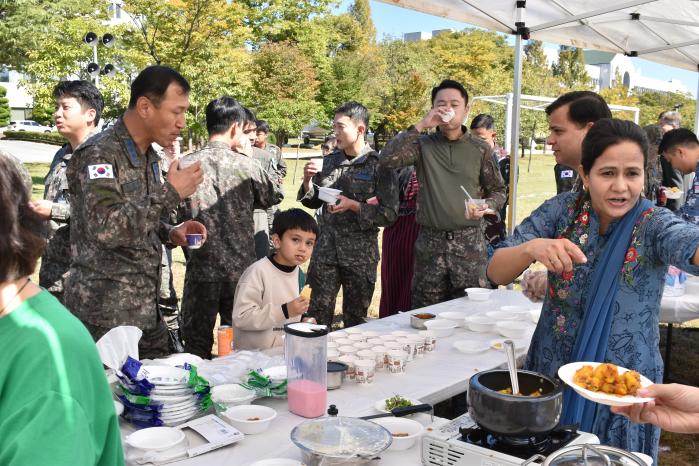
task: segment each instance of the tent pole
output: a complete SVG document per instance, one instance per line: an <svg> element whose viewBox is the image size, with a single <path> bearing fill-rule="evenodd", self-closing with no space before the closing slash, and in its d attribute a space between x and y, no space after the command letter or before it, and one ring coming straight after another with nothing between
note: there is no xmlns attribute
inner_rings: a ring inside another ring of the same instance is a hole
<svg viewBox="0 0 699 466"><path fill-rule="evenodd" d="M507 136L511 133L512 113L512 106L513 94L509 92L506 96L506 113L505 126L506 124L504 135L505 135L504 140L505 147L504 147L506 154L511 154L511 139ZM505 180L505 181L509 183L509 180Z"/></svg>
<svg viewBox="0 0 699 466"><path fill-rule="evenodd" d="M510 185L509 197L508 222L508 234L512 236L517 220L516 213L517 201L517 180L519 156L520 103L521 97L522 55L523 50L522 43L522 35L518 32L515 37L514 83L513 88L512 111L512 121L510 125L510 162L511 164L509 186ZM525 2L518 2L518 5Z"/></svg>
<svg viewBox="0 0 699 466"><path fill-rule="evenodd" d="M695 114L695 125L694 130L695 134L699 134L699 104L696 105ZM698 102L699 102L699 80L698 78L697 87L697 98L694 99ZM697 67L697 71L699 72L699 64Z"/></svg>

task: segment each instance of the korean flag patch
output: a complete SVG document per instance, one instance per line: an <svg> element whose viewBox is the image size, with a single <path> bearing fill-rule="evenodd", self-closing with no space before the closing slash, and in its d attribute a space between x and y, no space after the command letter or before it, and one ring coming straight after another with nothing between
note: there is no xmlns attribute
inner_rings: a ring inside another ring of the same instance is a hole
<svg viewBox="0 0 699 466"><path fill-rule="evenodd" d="M88 167L89 179L97 179L101 178L112 179L114 178L113 169L111 164L99 164L95 165L89 165Z"/></svg>

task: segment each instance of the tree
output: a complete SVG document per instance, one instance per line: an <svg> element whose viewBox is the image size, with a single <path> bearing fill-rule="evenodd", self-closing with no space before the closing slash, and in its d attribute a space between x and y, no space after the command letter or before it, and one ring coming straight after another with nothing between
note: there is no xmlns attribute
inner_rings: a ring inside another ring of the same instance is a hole
<svg viewBox="0 0 699 466"><path fill-rule="evenodd" d="M638 98L638 105L640 108L640 125L643 126L656 123L661 112L677 108L682 117L681 123L682 127L694 129L696 101L688 94L654 91L645 91L633 89L632 94Z"/></svg>
<svg viewBox="0 0 699 466"><path fill-rule="evenodd" d="M568 89L577 89L581 90L590 89L590 78L586 71L583 50L579 48L564 46L560 46L558 62L553 65L553 73L564 85Z"/></svg>
<svg viewBox="0 0 699 466"><path fill-rule="evenodd" d="M630 92L629 88L625 86L618 70L617 69L612 87L601 90L599 93L605 100L609 104L635 107L639 106L639 98ZM613 117L630 120L633 120L633 113L624 111L625 112L615 112Z"/></svg>
<svg viewBox="0 0 699 466"><path fill-rule="evenodd" d="M298 134L307 123L320 117L321 109L316 100L319 84L316 73L309 59L291 42L267 43L253 54L251 67L253 96L257 99L250 104L257 112L258 117L267 120L271 128L274 128L277 141L284 141L286 136Z"/></svg>
<svg viewBox="0 0 699 466"><path fill-rule="evenodd" d="M9 125L11 116L11 110L9 104L9 100L5 97L7 92L5 87L0 86L0 127Z"/></svg>
<svg viewBox="0 0 699 466"><path fill-rule="evenodd" d="M334 4L334 0L278 0L274 1L262 0L240 0L240 4L244 6L246 11L243 24L250 29L252 35L251 40L253 47L258 48L269 42L297 41L297 32L304 29L315 18L323 17L328 14L330 5Z"/></svg>
<svg viewBox="0 0 699 466"><path fill-rule="evenodd" d="M548 65L542 42L537 40L530 40L524 47L525 57L526 55L526 60L532 67L543 68L548 68Z"/></svg>
<svg viewBox="0 0 699 466"><path fill-rule="evenodd" d="M371 18L371 8L368 0L354 0L354 3L349 7L348 12L357 22L359 25L363 34L363 38L362 39L363 45L371 45L375 43L376 37L376 29Z"/></svg>
<svg viewBox="0 0 699 466"><path fill-rule="evenodd" d="M64 35L62 26L64 21L82 17L90 16L94 17L103 15L107 5L107 2L88 2L81 0L0 0L0 57L0 64L4 64L12 69L22 72L31 61L30 52L40 49L48 39L59 39Z"/></svg>

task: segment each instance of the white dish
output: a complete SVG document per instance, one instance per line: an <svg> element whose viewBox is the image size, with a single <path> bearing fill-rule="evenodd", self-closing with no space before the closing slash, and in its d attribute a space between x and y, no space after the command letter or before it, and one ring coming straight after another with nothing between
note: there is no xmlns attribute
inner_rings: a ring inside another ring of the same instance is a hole
<svg viewBox="0 0 699 466"><path fill-rule="evenodd" d="M498 323L494 326L500 335L510 338L522 338L530 331L531 327L529 323L520 321L503 321Z"/></svg>
<svg viewBox="0 0 699 466"><path fill-rule="evenodd" d="M374 404L374 408L379 412L384 413L389 413L389 410L387 410L385 405L387 398L379 400ZM408 398L403 397L412 403L412 405L418 405L423 403L419 400Z"/></svg>
<svg viewBox="0 0 699 466"><path fill-rule="evenodd" d="M183 402L192 399L193 395L190 393L187 394L170 396L172 395L155 395L151 394L150 397L151 401L157 401L162 402L168 404L173 404Z"/></svg>
<svg viewBox="0 0 699 466"><path fill-rule="evenodd" d="M516 353L524 350L528 345L529 341L525 339L511 339L514 344ZM501 338L499 339L490 340L489 344L490 348L500 351L504 351L504 342L506 339Z"/></svg>
<svg viewBox="0 0 699 466"><path fill-rule="evenodd" d="M144 451L162 451L170 449L177 446L186 439L184 432L180 430L167 427L152 427L139 430L128 436L124 439L127 444L132 447Z"/></svg>
<svg viewBox="0 0 699 466"><path fill-rule="evenodd" d="M425 321L425 325L428 330L432 331L433 335L438 338L447 337L453 334L457 324L451 321L444 319L434 319L434 320Z"/></svg>
<svg viewBox="0 0 699 466"><path fill-rule="evenodd" d="M184 396L192 396L193 392L192 388L187 387L175 390L162 390L157 388L151 391L151 396L162 398L176 398Z"/></svg>
<svg viewBox="0 0 699 466"><path fill-rule="evenodd" d="M188 410L198 405L198 400L194 399L189 401L170 405L164 403L161 412L172 412L183 411Z"/></svg>
<svg viewBox="0 0 699 466"><path fill-rule="evenodd" d="M268 429L273 419L277 417L277 413L274 409L261 405L241 405L231 407L222 414L230 423L234 427L244 434L249 435L262 433ZM259 420L248 420L251 418L259 418Z"/></svg>
<svg viewBox="0 0 699 466"><path fill-rule="evenodd" d="M668 199L673 199L673 200L681 198L682 194L685 193L681 190L672 192L671 188L665 187L661 187L664 191L667 198Z"/></svg>
<svg viewBox="0 0 699 466"><path fill-rule="evenodd" d="M262 370L261 373L263 376L267 377L274 383L279 383L283 381L287 378L287 370L286 366L274 366Z"/></svg>
<svg viewBox="0 0 699 466"><path fill-rule="evenodd" d="M334 205L337 201L339 196L343 191L326 187L320 187L318 190L318 198L322 201Z"/></svg>
<svg viewBox="0 0 699 466"><path fill-rule="evenodd" d="M559 368L558 374L561 379L581 396L591 401L610 406L627 406L640 403L644 403L655 399L651 397L640 397L628 395L626 396L617 396L609 394L592 391L579 386L573 382L574 373L584 366L588 365L595 368L602 363L597 362L573 362L565 365ZM640 380L641 386L645 388L653 384L653 382L641 374ZM617 365L620 375L629 370Z"/></svg>
<svg viewBox="0 0 699 466"><path fill-rule="evenodd" d="M120 401L114 400L115 411L117 416L121 416L124 410L124 406Z"/></svg>
<svg viewBox="0 0 699 466"><path fill-rule="evenodd" d="M388 450L393 451L399 451L406 450L414 446L419 437L423 434L424 428L419 422L410 419L391 417L374 419L370 421L380 425L390 432L392 436L392 442ZM395 436L397 433L409 435L403 436Z"/></svg>
<svg viewBox="0 0 699 466"><path fill-rule="evenodd" d="M231 406L241 404L249 404L256 396L255 391L247 389L238 384L225 384L214 386L211 390L211 397L213 401L219 403Z"/></svg>
<svg viewBox="0 0 699 466"><path fill-rule="evenodd" d="M146 377L148 381L156 385L175 386L186 386L189 380L190 372L180 368L169 366L161 366L150 365L141 367L146 373Z"/></svg>
<svg viewBox="0 0 699 466"><path fill-rule="evenodd" d="M460 327L465 327L465 320L468 316L468 314L464 312L456 311L449 311L438 314L438 318L446 319L454 322Z"/></svg>
<svg viewBox="0 0 699 466"><path fill-rule="evenodd" d="M483 315L476 315L474 316L470 316L465 319L465 322L468 329L475 332L489 332L493 330L494 324L493 320Z"/></svg>
<svg viewBox="0 0 699 466"><path fill-rule="evenodd" d="M485 288L466 288L465 291L468 295L468 299L475 301L486 301L490 296L493 290Z"/></svg>
<svg viewBox="0 0 699 466"><path fill-rule="evenodd" d="M201 411L198 406L187 411L183 411L170 414L171 413L161 413L160 419L164 422L184 421L189 419L197 413Z"/></svg>
<svg viewBox="0 0 699 466"><path fill-rule="evenodd" d="M262 460L250 464L250 466L305 466L301 462L296 460L283 458L272 458L268 459Z"/></svg>
<svg viewBox="0 0 699 466"><path fill-rule="evenodd" d="M164 362L171 366L183 366L185 362L191 365L198 366L204 361L201 357L190 353L175 353L162 360Z"/></svg>
<svg viewBox="0 0 699 466"><path fill-rule="evenodd" d="M485 316L495 321L512 320L517 320L521 318L521 314L511 312L501 311L490 311L485 313Z"/></svg>
<svg viewBox="0 0 699 466"><path fill-rule="evenodd" d="M491 347L485 342L480 342L469 340L458 340L453 342L453 347L459 351L466 354L474 354L481 353L486 351Z"/></svg>
<svg viewBox="0 0 699 466"><path fill-rule="evenodd" d="M506 312L517 314L524 314L530 311L530 308L524 306L514 305L506 305L500 307L500 310Z"/></svg>

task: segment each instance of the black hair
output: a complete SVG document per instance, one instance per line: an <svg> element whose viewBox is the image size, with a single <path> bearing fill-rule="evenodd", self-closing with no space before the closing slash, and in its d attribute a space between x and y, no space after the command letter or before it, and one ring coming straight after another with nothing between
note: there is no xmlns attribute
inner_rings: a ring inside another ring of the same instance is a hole
<svg viewBox="0 0 699 466"><path fill-rule="evenodd" d="M38 258L42 255L46 243L41 236L43 221L29 208L30 194L25 185L16 163L5 155L0 153L0 259L0 282L9 282L30 275L34 272Z"/></svg>
<svg viewBox="0 0 699 466"><path fill-rule="evenodd" d="M228 131L234 124L238 123L242 125L245 117L243 107L233 98L229 96L223 96L209 102L206 108L206 124L209 135L222 134Z"/></svg>
<svg viewBox="0 0 699 466"><path fill-rule="evenodd" d="M292 208L287 210L275 212L271 234L277 234L281 238L286 231L293 229L299 229L303 231L315 234L317 239L319 235L319 229L316 220L309 214L305 211L299 208Z"/></svg>
<svg viewBox="0 0 699 466"><path fill-rule="evenodd" d="M431 92L431 102L433 106L438 92L445 89L454 89L458 90L462 97L464 98L465 104L468 104L469 97L467 92L463 85L457 81L448 79L441 82L438 86L433 88Z"/></svg>
<svg viewBox="0 0 699 466"><path fill-rule="evenodd" d="M70 81L61 81L54 87L52 95L56 99L65 97L74 98L78 101L83 111L91 109L95 109L95 117L94 124L96 127L100 120L104 105L103 97L97 88L93 84L88 81L82 80L72 80Z"/></svg>
<svg viewBox="0 0 699 466"><path fill-rule="evenodd" d="M244 112L245 114L245 118L244 125L248 125L252 123L256 124L257 120L253 111L246 107L243 107Z"/></svg>
<svg viewBox="0 0 699 466"><path fill-rule="evenodd" d="M361 104L355 101L349 101L344 103L335 109L334 114L337 115L343 115L348 117L355 122L360 122L364 124L366 130L368 130L369 118L369 113L367 108Z"/></svg>
<svg viewBox="0 0 699 466"><path fill-rule="evenodd" d="M643 155L643 166L645 167L647 162L649 150L649 144L645 131L638 125L630 121L612 118L605 118L598 121L590 128L582 142L582 153L581 164L585 174L589 174L595 162L605 150L614 145L627 141L635 143L641 148Z"/></svg>
<svg viewBox="0 0 699 466"><path fill-rule="evenodd" d="M493 130L495 124L494 120L492 116L488 114L479 114L473 119L469 129L474 129L483 128L489 130Z"/></svg>
<svg viewBox="0 0 699 466"><path fill-rule="evenodd" d="M695 133L685 128L680 128L671 130L664 134L660 143L658 150L659 153L666 153L671 150L680 145L683 146L690 146L699 145L699 141Z"/></svg>
<svg viewBox="0 0 699 466"><path fill-rule="evenodd" d="M612 118L611 112L605 100L597 93L590 91L574 91L562 95L546 107L545 112L550 116L555 110L568 104L568 119L581 127L591 122L593 123L604 118Z"/></svg>
<svg viewBox="0 0 699 466"><path fill-rule="evenodd" d="M186 94L190 93L190 86L188 82L180 73L169 67L157 65L153 65L143 69L132 83L129 104L130 109L135 108L137 102L140 97L147 97L158 107L171 83L175 83L181 87Z"/></svg>
<svg viewBox="0 0 699 466"><path fill-rule="evenodd" d="M257 120L256 125L256 131L259 132L269 133L270 132L270 128L268 123L264 120Z"/></svg>

